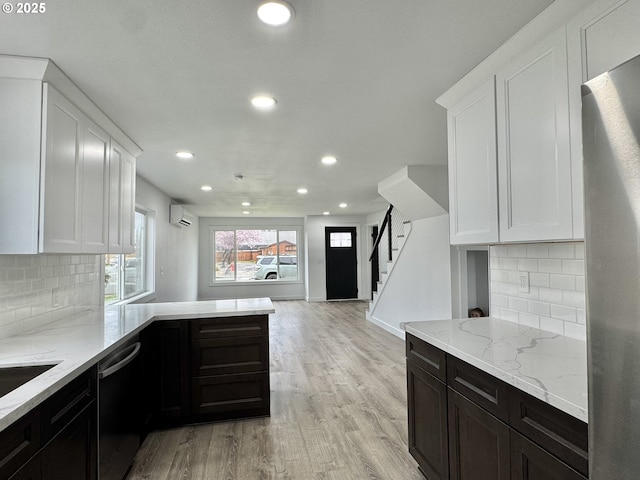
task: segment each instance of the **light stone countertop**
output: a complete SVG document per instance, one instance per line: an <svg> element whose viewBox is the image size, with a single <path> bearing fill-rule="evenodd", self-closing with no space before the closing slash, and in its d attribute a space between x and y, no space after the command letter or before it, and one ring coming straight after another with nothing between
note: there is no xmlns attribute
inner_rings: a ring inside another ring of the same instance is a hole
<svg viewBox="0 0 640 480"><path fill-rule="evenodd" d="M586 342L491 317L413 322L403 323L405 331L454 356L585 422L588 422L587 367Z"/></svg>
<svg viewBox="0 0 640 480"><path fill-rule="evenodd" d="M16 366L58 364L51 369L0 398L0 431L51 396L88 368L100 361L120 345L154 321L165 320L270 314L276 312L269 297L248 299L138 304L115 306L86 311L65 320L54 322L21 335L0 339L0 368Z"/></svg>

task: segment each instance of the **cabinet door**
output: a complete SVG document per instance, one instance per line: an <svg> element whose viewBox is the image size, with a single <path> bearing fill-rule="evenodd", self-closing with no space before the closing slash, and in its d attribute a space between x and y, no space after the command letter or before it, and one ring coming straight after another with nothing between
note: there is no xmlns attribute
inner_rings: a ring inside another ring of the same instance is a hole
<svg viewBox="0 0 640 480"><path fill-rule="evenodd" d="M583 476L555 457L514 431L510 432L512 480L586 480L587 477Z"/></svg>
<svg viewBox="0 0 640 480"><path fill-rule="evenodd" d="M461 395L449 388L448 395L450 478L454 480L510 480L510 472L509 427L496 418Z"/></svg>
<svg viewBox="0 0 640 480"><path fill-rule="evenodd" d="M429 480L444 480L449 478L448 434L447 429L447 389L446 385L420 368L411 361L407 361L408 413L409 451L419 464L419 468Z"/></svg>
<svg viewBox="0 0 640 480"><path fill-rule="evenodd" d="M149 334L145 334L143 343L150 343L150 347L146 349L149 354L145 359L145 367L148 384L148 402L151 408L153 418L152 422L161 424L170 423L172 419L179 419L187 417L189 413L190 384L189 377L189 357L190 353L189 330L189 322L185 320L181 321L160 321L152 325Z"/></svg>
<svg viewBox="0 0 640 480"><path fill-rule="evenodd" d="M122 227L122 221L121 217L123 208L123 197L122 193L123 189L122 177L124 157L124 149L112 139L110 144L109 167L109 253L122 253L122 240L123 236Z"/></svg>
<svg viewBox="0 0 640 480"><path fill-rule="evenodd" d="M90 120L85 119L85 126L83 134L82 190L82 219L81 223L82 235L82 253L107 253L108 247L109 189L109 136Z"/></svg>
<svg viewBox="0 0 640 480"><path fill-rule="evenodd" d="M42 476L42 462L41 455L37 454L26 464L17 472L8 479L10 480L41 480Z"/></svg>
<svg viewBox="0 0 640 480"><path fill-rule="evenodd" d="M533 241L571 239L573 234L571 161L570 150L566 36L563 27L516 61L497 76L497 101L500 237L500 241Z"/></svg>
<svg viewBox="0 0 640 480"><path fill-rule="evenodd" d="M494 77L483 86L468 96L448 111L449 202L450 208L450 244L466 244L498 242L497 160L496 155L495 92Z"/></svg>
<svg viewBox="0 0 640 480"><path fill-rule="evenodd" d="M121 213L120 217L122 237L122 253L133 253L135 249L135 196L136 174L135 158L127 152L123 150L123 161L121 165L122 170L121 205Z"/></svg>
<svg viewBox="0 0 640 480"><path fill-rule="evenodd" d="M45 108L43 115L43 153L41 179L44 189L40 204L42 233L40 250L44 252L65 253L77 253L81 251L81 199L83 114L73 105L49 85L45 84L43 101Z"/></svg>
<svg viewBox="0 0 640 480"><path fill-rule="evenodd" d="M71 479L76 480L95 480L97 476L97 419L96 402L95 400L72 420L41 452L42 460L42 479L47 480Z"/></svg>
<svg viewBox="0 0 640 480"><path fill-rule="evenodd" d="M5 479L10 477L35 454L41 446L40 409L35 409L15 422L0 433L0 479Z"/></svg>
<svg viewBox="0 0 640 480"><path fill-rule="evenodd" d="M568 25L573 29L568 32L572 34L577 33L580 37L584 62L583 66L584 76L583 80L586 81L606 72L640 54L640 30L637 25L640 17L640 0L603 0L596 3Z"/></svg>

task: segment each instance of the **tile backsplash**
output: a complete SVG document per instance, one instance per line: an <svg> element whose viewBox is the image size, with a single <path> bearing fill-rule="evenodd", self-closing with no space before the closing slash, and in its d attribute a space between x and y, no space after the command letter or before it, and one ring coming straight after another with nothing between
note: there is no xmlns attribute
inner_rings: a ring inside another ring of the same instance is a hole
<svg viewBox="0 0 640 480"><path fill-rule="evenodd" d="M100 283L100 255L47 255L0 255L0 338L12 336L88 309L101 307L103 289Z"/></svg>
<svg viewBox="0 0 640 480"><path fill-rule="evenodd" d="M586 336L585 291L585 251L583 241L573 243L563 243L504 245L490 247L491 293L491 316L584 340ZM528 292L520 288L520 273L528 273L529 283Z"/></svg>

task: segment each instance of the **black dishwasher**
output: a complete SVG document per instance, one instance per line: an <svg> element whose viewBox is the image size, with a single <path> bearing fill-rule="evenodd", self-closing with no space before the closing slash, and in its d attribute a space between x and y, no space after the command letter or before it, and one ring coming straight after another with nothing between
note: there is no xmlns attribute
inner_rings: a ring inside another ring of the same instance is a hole
<svg viewBox="0 0 640 480"><path fill-rule="evenodd" d="M98 381L99 439L98 449L99 461L99 480L122 480L132 464L140 445L142 426L141 383L142 368L140 352L141 345L137 336L108 357L99 364Z"/></svg>

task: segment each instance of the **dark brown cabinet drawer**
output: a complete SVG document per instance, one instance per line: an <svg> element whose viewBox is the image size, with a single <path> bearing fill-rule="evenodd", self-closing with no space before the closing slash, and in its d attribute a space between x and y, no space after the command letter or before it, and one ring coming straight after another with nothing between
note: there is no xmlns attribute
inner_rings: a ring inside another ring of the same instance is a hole
<svg viewBox="0 0 640 480"><path fill-rule="evenodd" d="M259 372L268 371L269 355L267 338L263 336L243 336L239 337L229 337L192 340L193 357L192 366L193 375L197 377L224 374Z"/></svg>
<svg viewBox="0 0 640 480"><path fill-rule="evenodd" d="M68 424L96 398L97 370L94 366L71 382L60 391L55 394L43 404L43 444L51 439Z"/></svg>
<svg viewBox="0 0 640 480"><path fill-rule="evenodd" d="M231 418L268 415L270 410L269 373L251 373L193 378L193 413L202 419L215 420Z"/></svg>
<svg viewBox="0 0 640 480"><path fill-rule="evenodd" d="M588 475L588 428L587 424L513 387L509 392L509 420L511 426L523 435L550 452L584 475Z"/></svg>
<svg viewBox="0 0 640 480"><path fill-rule="evenodd" d="M446 354L445 352L410 334L406 334L406 358L411 361L424 370L443 382L446 382Z"/></svg>
<svg viewBox="0 0 640 480"><path fill-rule="evenodd" d="M35 410L19 419L0 433L0 479L4 480L11 476L37 452L41 445L41 423L39 409Z"/></svg>
<svg viewBox="0 0 640 480"><path fill-rule="evenodd" d="M587 478L535 444L513 430L510 433L512 480L586 480Z"/></svg>
<svg viewBox="0 0 640 480"><path fill-rule="evenodd" d="M199 319L192 321L192 338L197 339L246 336L268 335L268 315L254 315L252 316L245 316L227 317L204 319Z"/></svg>
<svg viewBox="0 0 640 480"><path fill-rule="evenodd" d="M449 355L447 359L447 385L460 393L497 417L506 422L508 421L508 404L507 397L508 385L495 377L455 357Z"/></svg>

